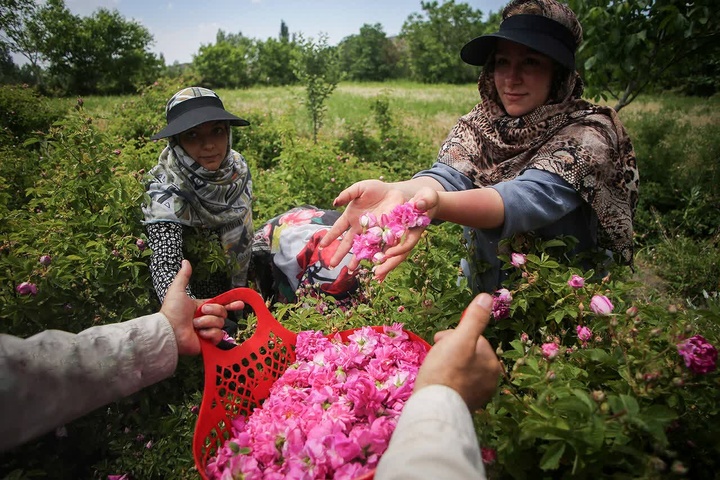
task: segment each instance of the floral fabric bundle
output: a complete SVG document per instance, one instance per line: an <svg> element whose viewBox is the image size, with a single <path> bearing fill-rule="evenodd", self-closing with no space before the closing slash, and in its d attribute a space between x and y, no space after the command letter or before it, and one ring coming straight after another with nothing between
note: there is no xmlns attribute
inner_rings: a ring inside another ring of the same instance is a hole
<svg viewBox="0 0 720 480"><path fill-rule="evenodd" d="M265 402L248 417L238 417L233 420L233 435L207 464L206 474L212 479L238 478L251 479L316 479L322 478L353 479L372 472L386 449L406 400L410 397L418 370L427 352L427 344L410 339L400 324L382 327L364 327L349 335L347 343L343 343L338 333L329 338L316 331L299 332L296 345L296 361L275 381Z"/></svg>

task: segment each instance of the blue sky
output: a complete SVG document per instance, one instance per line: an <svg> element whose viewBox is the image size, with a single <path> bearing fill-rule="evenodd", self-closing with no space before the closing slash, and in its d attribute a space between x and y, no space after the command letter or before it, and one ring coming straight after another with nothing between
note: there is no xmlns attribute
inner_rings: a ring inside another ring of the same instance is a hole
<svg viewBox="0 0 720 480"><path fill-rule="evenodd" d="M221 0L199 1L179 0L65 0L65 4L75 15L88 16L99 8L116 9L125 19L133 19L145 26L154 37L155 43L150 48L153 52L164 54L166 64L190 62L202 44L212 44L219 29L229 33L241 32L244 36L261 40L278 37L281 21L285 21L290 33L301 33L306 37L316 38L322 33L327 35L329 44L335 45L346 36L357 34L363 24L381 24L388 37L398 34L405 20L411 13L422 13L421 0ZM486 15L500 10L508 0L456 0L456 3L465 3Z"/></svg>

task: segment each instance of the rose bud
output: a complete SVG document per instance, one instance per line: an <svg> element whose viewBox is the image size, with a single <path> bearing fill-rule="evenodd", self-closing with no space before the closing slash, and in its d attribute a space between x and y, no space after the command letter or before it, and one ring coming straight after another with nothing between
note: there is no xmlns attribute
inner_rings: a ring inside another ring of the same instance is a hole
<svg viewBox="0 0 720 480"><path fill-rule="evenodd" d="M135 243L136 243L136 245L140 251L144 251L147 247L147 246L146 242L142 239L137 239Z"/></svg>
<svg viewBox="0 0 720 480"><path fill-rule="evenodd" d="M40 257L39 261L42 265L47 266L51 265L52 259L49 255L44 255Z"/></svg>

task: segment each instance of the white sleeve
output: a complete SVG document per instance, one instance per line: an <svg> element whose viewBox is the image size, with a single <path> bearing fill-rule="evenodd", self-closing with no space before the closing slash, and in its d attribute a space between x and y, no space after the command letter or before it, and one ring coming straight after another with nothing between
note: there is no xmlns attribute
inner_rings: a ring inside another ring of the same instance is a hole
<svg viewBox="0 0 720 480"><path fill-rule="evenodd" d="M478 442L471 415L464 401L456 391L443 385L430 385L419 390L412 395L405 405L387 450L382 456L374 477L377 480L406 479L486 479Z"/></svg>
<svg viewBox="0 0 720 480"><path fill-rule="evenodd" d="M125 322L92 327L77 334L56 330L48 330L26 339L0 334L0 451L19 445L111 402L171 376L177 366L178 352L175 336L171 326L163 314L157 313Z"/></svg>

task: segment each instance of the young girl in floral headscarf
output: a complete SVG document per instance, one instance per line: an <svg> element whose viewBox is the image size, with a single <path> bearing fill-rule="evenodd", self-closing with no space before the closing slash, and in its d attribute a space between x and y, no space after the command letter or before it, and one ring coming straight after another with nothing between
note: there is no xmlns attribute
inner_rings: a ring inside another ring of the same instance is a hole
<svg viewBox="0 0 720 480"><path fill-rule="evenodd" d="M400 202L411 201L433 218L465 225L465 234L474 257L463 263L463 270L474 290L491 292L498 288L503 278L497 249L499 241L518 233L532 232L545 239L569 234L579 240L574 252L601 251L614 252L621 261L631 264L633 255L633 218L638 196L638 173L632 145L614 110L582 100L583 83L575 69L575 52L582 39L582 29L574 13L566 6L554 0L514 0L504 8L499 32L475 38L463 47L460 57L467 63L484 67L478 81L481 100L471 112L460 118L441 147L435 165L405 182L389 183L371 180L356 183L338 195L334 205L349 205L343 215L321 243L323 247L349 228L352 233L360 232L359 217L368 210L378 214L389 211ZM419 239L422 228L412 229L403 245L387 250L383 264L374 267L376 276L382 278L406 257ZM345 235L344 246L332 261L338 261L349 248L353 235ZM475 265L486 265L484 272Z"/></svg>

